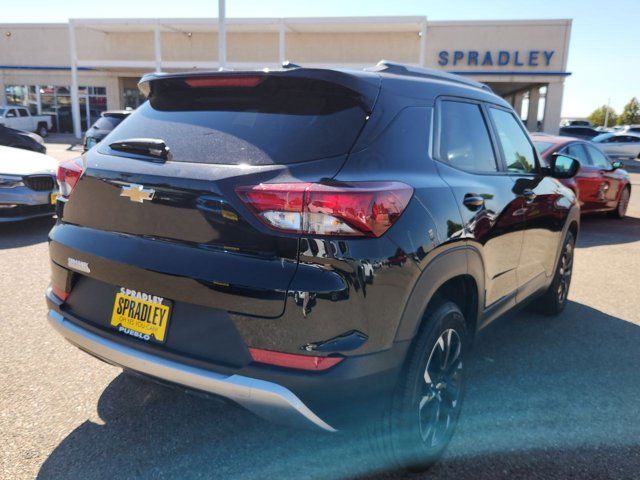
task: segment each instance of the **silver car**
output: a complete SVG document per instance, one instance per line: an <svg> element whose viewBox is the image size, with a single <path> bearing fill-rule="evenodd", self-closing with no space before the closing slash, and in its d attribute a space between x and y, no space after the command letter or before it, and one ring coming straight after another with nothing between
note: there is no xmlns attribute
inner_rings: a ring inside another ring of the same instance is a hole
<svg viewBox="0 0 640 480"><path fill-rule="evenodd" d="M55 202L58 191L56 180L58 161L49 156L21 149L0 146L0 223L17 221L35 217L52 216L55 212Z"/></svg>
<svg viewBox="0 0 640 480"><path fill-rule="evenodd" d="M611 158L619 159L624 158L635 158L640 156L640 135L631 133L605 133L595 137L590 140L594 143Z"/></svg>

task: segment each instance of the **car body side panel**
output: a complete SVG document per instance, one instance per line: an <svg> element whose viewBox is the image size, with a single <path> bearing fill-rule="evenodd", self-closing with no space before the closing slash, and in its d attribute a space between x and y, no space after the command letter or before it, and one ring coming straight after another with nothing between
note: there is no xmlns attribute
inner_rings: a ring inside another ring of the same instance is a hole
<svg viewBox="0 0 640 480"><path fill-rule="evenodd" d="M519 304L530 295L547 286L555 271L557 251L560 251L565 231L564 229L572 209L577 208L577 201L574 194L557 180L550 177L539 175L529 175L517 177L515 189L517 194L521 194L526 189L532 190L536 197L525 205L525 233L518 270L519 287L516 300Z"/></svg>

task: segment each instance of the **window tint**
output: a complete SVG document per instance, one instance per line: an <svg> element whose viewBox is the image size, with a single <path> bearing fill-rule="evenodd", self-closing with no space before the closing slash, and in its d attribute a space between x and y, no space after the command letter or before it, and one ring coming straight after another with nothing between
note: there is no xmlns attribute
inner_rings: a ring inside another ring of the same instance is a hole
<svg viewBox="0 0 640 480"><path fill-rule="evenodd" d="M539 153L543 153L544 152L553 146L554 144L551 142L534 141L534 145Z"/></svg>
<svg viewBox="0 0 640 480"><path fill-rule="evenodd" d="M29 115L27 110L25 109L18 109L19 115L21 117L28 117Z"/></svg>
<svg viewBox="0 0 640 480"><path fill-rule="evenodd" d="M598 168L605 169L611 169L611 164L605 155L605 154L595 147L588 145L587 147L591 158L592 164Z"/></svg>
<svg viewBox="0 0 640 480"><path fill-rule="evenodd" d="M632 127L628 129L628 132L636 133L640 133L640 127Z"/></svg>
<svg viewBox="0 0 640 480"><path fill-rule="evenodd" d="M112 116L103 116L96 121L93 126L97 129L105 130L109 131L114 129L118 124L122 122L123 118L120 118Z"/></svg>
<svg viewBox="0 0 640 480"><path fill-rule="evenodd" d="M479 105L469 103L449 101L443 101L441 108L441 122L440 159L460 169L481 172L497 172L497 165L488 130Z"/></svg>
<svg viewBox="0 0 640 480"><path fill-rule="evenodd" d="M564 148L563 152L570 156L575 158L579 161L581 165L590 165L591 161L587 152L584 145L580 143L573 143L568 145L568 146Z"/></svg>
<svg viewBox="0 0 640 480"><path fill-rule="evenodd" d="M217 164L245 164L254 165L287 164L346 154L354 143L366 119L367 113L357 92L336 84L320 80L274 76L265 78L253 86L190 86L185 80L173 79L155 84L150 99L138 108L101 143L100 152L115 154L107 148L110 143L131 138L155 138L164 140L172 153L172 161Z"/></svg>
<svg viewBox="0 0 640 480"><path fill-rule="evenodd" d="M513 172L530 173L536 170L535 154L534 149L525 133L513 115L507 111L491 107L490 109L492 117L494 121L508 170Z"/></svg>

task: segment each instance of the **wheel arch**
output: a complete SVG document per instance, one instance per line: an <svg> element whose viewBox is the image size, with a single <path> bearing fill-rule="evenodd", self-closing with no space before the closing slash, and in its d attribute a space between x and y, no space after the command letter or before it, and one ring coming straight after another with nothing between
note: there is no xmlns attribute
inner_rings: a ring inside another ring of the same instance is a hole
<svg viewBox="0 0 640 480"><path fill-rule="evenodd" d="M396 333L395 341L406 341L414 338L420 327L430 306L440 299L450 300L457 304L463 312L471 335L475 334L481 312L484 308L484 265L480 253L474 248L468 245L451 248L437 255L427 266L423 271L415 285L402 315L398 329Z"/></svg>

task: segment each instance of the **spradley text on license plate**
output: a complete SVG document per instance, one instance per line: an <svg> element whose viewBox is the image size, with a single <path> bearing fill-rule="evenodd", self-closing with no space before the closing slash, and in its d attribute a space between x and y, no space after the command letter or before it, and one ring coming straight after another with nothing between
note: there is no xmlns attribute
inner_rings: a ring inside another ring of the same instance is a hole
<svg viewBox="0 0 640 480"><path fill-rule="evenodd" d="M171 309L164 298L128 289L123 287L116 294L110 324L123 333L148 341L153 339L157 342L164 342Z"/></svg>

